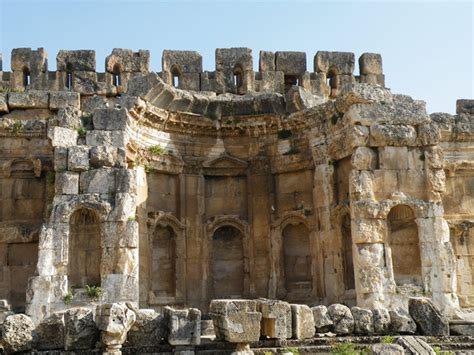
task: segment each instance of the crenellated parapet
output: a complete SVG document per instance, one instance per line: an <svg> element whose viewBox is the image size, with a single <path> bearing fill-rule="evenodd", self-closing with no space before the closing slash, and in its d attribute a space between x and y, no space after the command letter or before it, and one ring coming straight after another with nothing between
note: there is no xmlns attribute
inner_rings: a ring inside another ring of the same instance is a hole
<svg viewBox="0 0 474 355"><path fill-rule="evenodd" d="M306 52L280 51L274 52L260 51L258 72L254 70L252 49L247 48L218 48L215 53L215 71L203 70L202 56L196 51L182 51L164 50L162 57L162 71L158 73L164 82L179 89L191 91L209 91L218 94L230 93L240 95L260 92L285 94L294 86L299 86L314 95L325 97L335 97L342 93L350 91L354 83L358 82L384 86L384 80L381 55L372 53L364 53L359 59L359 75L354 75L355 59L354 53L318 51L314 57L313 71L308 70ZM150 52L146 50L113 49L112 53L105 58L105 72L96 72L96 53L92 50L60 50L56 57L56 71L48 71L48 55L44 49L18 48L11 51L11 72L2 72L2 62L0 53L0 87L16 91L26 89L58 91L67 90L74 91L84 95L97 95L114 96L127 91L127 83L135 77L150 74Z"/></svg>

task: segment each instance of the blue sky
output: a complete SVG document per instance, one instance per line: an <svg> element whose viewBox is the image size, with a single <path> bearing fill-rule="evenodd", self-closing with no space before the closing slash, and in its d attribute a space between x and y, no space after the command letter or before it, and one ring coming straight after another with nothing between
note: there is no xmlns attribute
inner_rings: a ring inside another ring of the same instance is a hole
<svg viewBox="0 0 474 355"><path fill-rule="evenodd" d="M3 69L10 70L10 51L17 47L44 47L49 53L49 69L54 71L56 54L59 49L95 49L97 53L97 70L104 71L105 56L114 48L150 49L152 57L152 70L161 71L161 54L164 49L196 50L203 54L204 70L214 70L214 50L219 47L252 47L255 62L254 69L258 70L258 50L285 50L306 51L308 68L312 72L314 54L319 50L352 51L358 56L364 52L382 53L387 86L395 93L403 93L427 101L428 112L454 112L456 98L474 98L473 62L474 32L473 1L399 1L395 2L339 1L175 1L59 0L0 0L0 50L3 54Z"/></svg>

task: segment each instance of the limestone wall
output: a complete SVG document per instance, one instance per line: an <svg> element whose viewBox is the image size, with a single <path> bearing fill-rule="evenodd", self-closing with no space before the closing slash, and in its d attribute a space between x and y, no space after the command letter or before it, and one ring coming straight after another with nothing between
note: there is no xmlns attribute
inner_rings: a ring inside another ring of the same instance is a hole
<svg viewBox="0 0 474 355"><path fill-rule="evenodd" d="M284 94L292 85L299 85L314 94L334 97L348 90L348 86L356 82L384 85L384 77L382 69L382 60L380 54L364 53L359 59L360 74L354 77L355 58L353 53L318 51L314 57L314 71L310 72L307 67L306 53L283 51L274 52L259 51L259 70L254 72L252 50L248 48L218 48L215 53L215 71L203 71L202 57L198 52L165 50L162 55L162 70L159 74L165 83L184 90L215 92L219 94L225 93L244 94L254 92L272 92ZM105 58L105 73L96 72L96 56L94 50L59 50L56 59L56 71L48 71L48 53L43 49L19 48L13 50L11 56L11 72L3 71L0 60L0 86L17 90L27 87L42 90L72 90L83 95L104 95L113 96L126 91L130 79L150 72L150 54L148 50L140 50L136 52L126 49L114 49L110 55Z"/></svg>
<svg viewBox="0 0 474 355"><path fill-rule="evenodd" d="M470 242L472 231L472 100L458 101L458 115L427 115L424 103L403 95L395 95L382 86L381 56L365 53L360 59L361 76L353 78L354 57L351 53L318 52L315 57L315 73L307 74L305 53L287 52L260 52L260 72L253 72L250 49L217 49L215 73L202 72L202 58L195 52L164 51L162 74L149 73L149 52L116 50L106 59L106 75L96 74L94 51L61 51L57 56L58 72L47 73L45 51L14 50L11 73L3 73L3 85L11 88L0 94L0 158L3 164L0 248L1 293L20 310L24 307L36 322L53 312L80 305L90 307L96 302L128 301L143 308L196 307L205 312L213 298L275 298L307 304L338 303L369 308L407 308L408 296L428 295L449 316L471 305L473 297ZM103 293L91 299L90 286L100 287ZM265 84L269 77L280 78L270 90ZM12 282L11 274L18 274L18 282Z"/></svg>

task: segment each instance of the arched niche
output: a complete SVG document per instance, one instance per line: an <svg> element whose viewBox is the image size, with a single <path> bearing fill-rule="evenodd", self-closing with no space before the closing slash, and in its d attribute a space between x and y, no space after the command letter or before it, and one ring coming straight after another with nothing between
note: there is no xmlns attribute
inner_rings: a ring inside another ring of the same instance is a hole
<svg viewBox="0 0 474 355"><path fill-rule="evenodd" d="M148 279L143 280L147 285L146 290L147 294L146 298L149 305L154 306L158 306L178 304L182 304L184 301L186 278L185 277L185 257L186 253L185 232L185 225L170 213L160 212L156 212L153 216L148 219L148 245L141 245L140 248L146 248L147 251L146 260L141 260L140 265L140 274L148 275Z"/></svg>
<svg viewBox="0 0 474 355"><path fill-rule="evenodd" d="M390 251L394 281L399 286L409 284L422 286L422 269L420 251L420 243L418 233L418 227L415 221L415 216L413 211L408 205L396 205L390 211L387 216L388 238L388 244Z"/></svg>
<svg viewBox="0 0 474 355"><path fill-rule="evenodd" d="M208 277L208 299L219 298L235 298L250 297L252 287L249 273L249 262L253 259L247 223L232 215L225 215L221 216L217 216L207 223L207 241L204 252L204 257L208 260L207 267L205 272Z"/></svg>
<svg viewBox="0 0 474 355"><path fill-rule="evenodd" d="M243 237L241 231L235 227L230 225L226 225L220 227L214 231L212 238L212 254L210 262L211 264L212 293L215 298L242 298L244 293L244 264Z"/></svg>
<svg viewBox="0 0 474 355"><path fill-rule="evenodd" d="M176 234L170 226L157 225L153 234L153 238L151 248L151 265L150 276L151 274L150 287L151 291L159 298L175 298L176 294Z"/></svg>
<svg viewBox="0 0 474 355"><path fill-rule="evenodd" d="M101 285L101 273L100 273L102 254L101 242L102 236L100 219L98 214L94 210L86 208L79 208L70 216L68 262L68 283L70 288L83 288L87 285Z"/></svg>
<svg viewBox="0 0 474 355"><path fill-rule="evenodd" d="M288 294L297 293L302 289L311 289L312 279L311 264L312 266L312 259L308 228L302 223L296 224L288 224L282 231L283 246L281 255L283 264L285 285Z"/></svg>
<svg viewBox="0 0 474 355"><path fill-rule="evenodd" d="M319 250L314 233L314 226L301 212L297 211L287 213L273 223L271 231L271 259L270 257L271 270L268 295L272 298L286 299L290 301L305 301L318 296L321 292L321 285L318 285L318 273L317 262L319 257L316 251Z"/></svg>

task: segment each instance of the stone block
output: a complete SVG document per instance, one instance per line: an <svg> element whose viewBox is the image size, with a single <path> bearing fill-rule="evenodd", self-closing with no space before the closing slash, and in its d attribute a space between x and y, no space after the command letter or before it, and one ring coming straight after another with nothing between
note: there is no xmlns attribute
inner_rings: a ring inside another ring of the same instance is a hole
<svg viewBox="0 0 474 355"><path fill-rule="evenodd" d="M123 72L127 73L148 73L150 69L150 52L147 50L139 50L138 52L134 52L130 49L126 49L114 48L109 56L106 57L105 65L107 73L114 73L114 70L117 66L121 74Z"/></svg>
<svg viewBox="0 0 474 355"><path fill-rule="evenodd" d="M406 146L398 147L389 146L385 146L378 149L379 153L379 168L389 170L408 170L408 149Z"/></svg>
<svg viewBox="0 0 474 355"><path fill-rule="evenodd" d="M429 124L424 124L419 126L418 131L418 140L420 145L425 146L433 146L438 144L441 138L441 133L439 127L435 124L431 123Z"/></svg>
<svg viewBox="0 0 474 355"><path fill-rule="evenodd" d="M334 332L337 334L351 334L354 330L354 319L349 308L347 306L340 304L333 304L328 307L328 311L331 318L334 324Z"/></svg>
<svg viewBox="0 0 474 355"><path fill-rule="evenodd" d="M129 220L121 222L103 222L103 246L106 248L112 248L116 247L127 248L138 248L138 223L134 220Z"/></svg>
<svg viewBox="0 0 474 355"><path fill-rule="evenodd" d="M458 321L450 321L450 334L453 335L457 335L473 337L474 335L474 323L471 321L465 321L462 320Z"/></svg>
<svg viewBox="0 0 474 355"><path fill-rule="evenodd" d="M59 170L59 172L67 170L67 151L68 151L67 147L63 147L59 146L54 148L54 169L57 173Z"/></svg>
<svg viewBox="0 0 474 355"><path fill-rule="evenodd" d="M372 314L373 312L374 329L376 334L386 334L389 332L391 323L389 311L387 309L383 308L375 308L377 309L373 309Z"/></svg>
<svg viewBox="0 0 474 355"><path fill-rule="evenodd" d="M374 332L374 323L373 314L371 310L358 307L352 307L351 310L354 320L354 333L358 334L367 335L372 335Z"/></svg>
<svg viewBox="0 0 474 355"><path fill-rule="evenodd" d="M395 333L401 333L405 334L410 333L414 334L416 331L416 325L414 321L407 311L406 311L401 308L397 308L397 309L389 311L391 323L390 330Z"/></svg>
<svg viewBox="0 0 474 355"><path fill-rule="evenodd" d="M302 110L310 108L322 103L322 99L319 97L311 94L311 93L300 86L292 86L286 94L286 112L291 113Z"/></svg>
<svg viewBox="0 0 474 355"><path fill-rule="evenodd" d="M126 109L98 109L94 111L93 120L94 128L98 130L104 130L108 131L119 130L125 130L127 125L128 117Z"/></svg>
<svg viewBox="0 0 474 355"><path fill-rule="evenodd" d="M375 124L370 127L370 133L369 142L370 146L414 146L416 143L416 137L417 137L415 128L413 126L399 125L381 125Z"/></svg>
<svg viewBox="0 0 474 355"><path fill-rule="evenodd" d="M312 338L315 333L315 326L313 314L312 310L306 305L291 304L292 318L292 337L295 339L303 339Z"/></svg>
<svg viewBox="0 0 474 355"><path fill-rule="evenodd" d="M0 93L0 113L5 113L9 112L7 101L7 95L4 93Z"/></svg>
<svg viewBox="0 0 474 355"><path fill-rule="evenodd" d="M329 73L333 75L352 75L354 70L355 58L354 53L346 52L336 52L318 51L314 58L314 72L322 72Z"/></svg>
<svg viewBox="0 0 474 355"><path fill-rule="evenodd" d="M90 146L106 145L116 147L120 147L124 148L128 142L128 138L127 134L123 131L112 131L96 130L86 132L86 144Z"/></svg>
<svg viewBox="0 0 474 355"><path fill-rule="evenodd" d="M95 168L106 167L125 167L126 163L125 150L121 148L114 147L106 145L98 145L100 146L95 146L90 149L90 162L91 166Z"/></svg>
<svg viewBox="0 0 474 355"><path fill-rule="evenodd" d="M112 303L110 304L102 304L96 307L96 321L98 329L101 331L101 341L105 346L107 352L119 351L127 337L127 333L135 322L136 318L135 312L130 309L123 303Z"/></svg>
<svg viewBox="0 0 474 355"><path fill-rule="evenodd" d="M327 307L323 305L319 305L311 308L313 315L316 331L316 333L325 333L329 332L333 330L333 322L328 312Z"/></svg>
<svg viewBox="0 0 474 355"><path fill-rule="evenodd" d="M139 309L135 310L136 316L136 320L129 332L127 336L127 341L131 346L138 347L142 347L155 346L162 343L166 340L167 329L162 315L151 309Z"/></svg>
<svg viewBox="0 0 474 355"><path fill-rule="evenodd" d="M352 155L351 160L352 165L355 169L362 170L372 170L376 169L377 165L377 153L372 149L368 147L357 147Z"/></svg>
<svg viewBox="0 0 474 355"><path fill-rule="evenodd" d="M178 310L168 307L164 307L164 319L167 329L167 335L168 343L174 346L181 345L200 345L201 329L201 314L200 310L193 308Z"/></svg>
<svg viewBox="0 0 474 355"><path fill-rule="evenodd" d="M136 194L128 193L115 193L115 206L109 215L108 220L111 221L126 221L135 218L136 204Z"/></svg>
<svg viewBox="0 0 474 355"><path fill-rule="evenodd" d="M385 87L385 76L382 74L368 74L364 75L360 75L358 78L358 82L373 85L379 85L383 87Z"/></svg>
<svg viewBox="0 0 474 355"><path fill-rule="evenodd" d="M380 343L382 344L375 344L370 346L370 354L373 355L404 355L406 354L405 350L401 345L395 344L386 344Z"/></svg>
<svg viewBox="0 0 474 355"><path fill-rule="evenodd" d="M68 170L73 171L80 172L89 170L89 146L77 145L79 146L68 147Z"/></svg>
<svg viewBox="0 0 474 355"><path fill-rule="evenodd" d="M419 297L411 297L408 302L409 308L409 313L417 325L423 335L434 336L449 336L449 325L447 320L435 306L429 298Z"/></svg>
<svg viewBox="0 0 474 355"><path fill-rule="evenodd" d="M215 53L216 71L228 71L232 72L236 66L240 66L243 71L252 71L253 67L252 50L249 48L218 48Z"/></svg>
<svg viewBox="0 0 474 355"><path fill-rule="evenodd" d="M51 91L49 97L49 110L58 110L67 107L67 106L76 108L80 108L80 94L75 92L67 91Z"/></svg>
<svg viewBox="0 0 474 355"><path fill-rule="evenodd" d="M374 74L383 74L382 61L382 57L380 54L372 53L363 53L359 58L359 69L361 75Z"/></svg>
<svg viewBox="0 0 474 355"><path fill-rule="evenodd" d="M275 53L275 70L283 72L285 75L296 76L300 76L306 72L306 53L304 52L279 51Z"/></svg>
<svg viewBox="0 0 474 355"><path fill-rule="evenodd" d="M162 57L162 71L172 72L175 68L180 74L185 73L202 73L202 56L198 52L194 51L172 50L164 50Z"/></svg>
<svg viewBox="0 0 474 355"><path fill-rule="evenodd" d="M444 170L442 169L429 169L427 172L427 178L429 186L433 191L440 192L444 192L446 189L446 174Z"/></svg>
<svg viewBox="0 0 474 355"><path fill-rule="evenodd" d="M393 95L390 101L390 97L381 97L371 104L356 104L351 106L344 116L351 122L368 126L375 124L402 125L417 125L429 123L430 119L426 112L426 103L422 101L418 101L403 95ZM384 96L388 96L386 93Z"/></svg>
<svg viewBox="0 0 474 355"><path fill-rule="evenodd" d="M98 84L97 73L90 71L74 71L73 76L72 87L74 91L79 93L83 95L93 95L99 92L100 89ZM105 95L105 92L101 93Z"/></svg>
<svg viewBox="0 0 474 355"><path fill-rule="evenodd" d="M105 168L101 168L99 169L95 169L83 172L80 177L80 192L84 194L85 193L101 193L105 194L114 193L116 188L115 181L115 169Z"/></svg>
<svg viewBox="0 0 474 355"><path fill-rule="evenodd" d="M67 107L67 106L58 110L57 117L57 122L58 126L71 129L76 130L82 126L82 119L81 121L82 114L80 110L76 108L72 107Z"/></svg>
<svg viewBox="0 0 474 355"><path fill-rule="evenodd" d="M456 112L459 116L461 114L474 115L474 100L472 99L458 99L456 102Z"/></svg>
<svg viewBox="0 0 474 355"><path fill-rule="evenodd" d="M35 330L36 334L36 346L38 350L47 350L64 349L64 330L65 332L64 313L54 313L42 320Z"/></svg>
<svg viewBox="0 0 474 355"><path fill-rule="evenodd" d="M3 349L7 354L31 350L34 345L34 334L35 326L31 318L23 314L15 314L7 317L4 322L0 326L0 349Z"/></svg>
<svg viewBox="0 0 474 355"><path fill-rule="evenodd" d="M66 147L75 146L77 143L78 135L77 131L67 128L59 127L50 127L48 130L48 137L51 141L52 147Z"/></svg>
<svg viewBox="0 0 474 355"><path fill-rule="evenodd" d="M79 173L75 172L66 171L64 172L56 172L55 179L55 192L58 196L58 194L64 194L75 195L79 193Z"/></svg>
<svg viewBox="0 0 474 355"><path fill-rule="evenodd" d="M275 55L273 52L267 51L260 51L259 56L259 70L261 73L264 72L274 72L275 70Z"/></svg>
<svg viewBox="0 0 474 355"><path fill-rule="evenodd" d="M259 92L279 93L283 94L285 92L284 77L284 73L282 72L271 71L261 72L261 78L260 83Z"/></svg>
<svg viewBox="0 0 474 355"><path fill-rule="evenodd" d="M30 108L47 109L49 106L49 94L45 91L30 90L25 92L10 92L8 95L8 105L10 109L23 109Z"/></svg>
<svg viewBox="0 0 474 355"><path fill-rule="evenodd" d="M261 335L271 338L282 339L288 339L292 337L292 316L290 304L283 301L275 300L259 299L257 305L257 310L262 313L261 330Z"/></svg>
<svg viewBox="0 0 474 355"><path fill-rule="evenodd" d="M33 50L30 48L14 48L11 53L11 67L12 71L18 71L22 72L25 67L27 68L32 76L35 76L40 73L45 73L48 71L47 60L47 52L42 48L38 48L37 50Z"/></svg>
<svg viewBox="0 0 474 355"><path fill-rule="evenodd" d="M260 327L262 314L256 311L256 301L252 300L212 300L210 306L210 314L213 321L217 339L219 339L234 343L246 343L258 341L260 337Z"/></svg>
<svg viewBox="0 0 474 355"><path fill-rule="evenodd" d="M57 60L57 70L62 72L71 71L73 72L82 71L96 72L96 56L94 50L60 50L57 55L56 62Z"/></svg>
<svg viewBox="0 0 474 355"><path fill-rule="evenodd" d="M179 84L178 88L179 88L183 90L187 90L200 91L200 73L182 73L179 77Z"/></svg>
<svg viewBox="0 0 474 355"><path fill-rule="evenodd" d="M94 321L93 313L90 309L78 307L67 310L64 314L65 328L64 336L65 340L64 347L66 351L83 350L94 349L99 337L99 331Z"/></svg>

